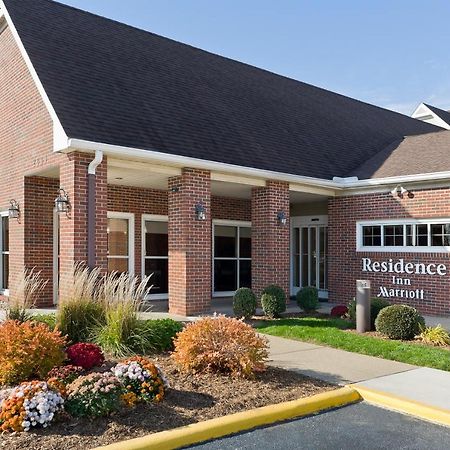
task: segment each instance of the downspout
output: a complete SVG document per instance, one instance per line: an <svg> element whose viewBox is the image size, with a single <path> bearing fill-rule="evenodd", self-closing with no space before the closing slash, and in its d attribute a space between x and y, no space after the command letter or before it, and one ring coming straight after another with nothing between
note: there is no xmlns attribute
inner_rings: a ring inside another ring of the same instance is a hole
<svg viewBox="0 0 450 450"><path fill-rule="evenodd" d="M96 266L96 214L96 170L103 160L103 152L96 149L94 158L88 166L88 218L87 231L88 261L87 261L89 269L93 270Z"/></svg>

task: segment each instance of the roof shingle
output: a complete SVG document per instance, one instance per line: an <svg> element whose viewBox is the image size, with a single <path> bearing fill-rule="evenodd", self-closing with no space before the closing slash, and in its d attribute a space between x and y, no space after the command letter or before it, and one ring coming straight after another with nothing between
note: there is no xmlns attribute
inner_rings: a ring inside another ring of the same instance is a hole
<svg viewBox="0 0 450 450"><path fill-rule="evenodd" d="M346 176L363 162L402 137L436 131L436 127L402 115L229 59L138 29L48 0L3 0L52 104L68 136L74 138L149 150L292 174L330 179L334 176Z"/></svg>

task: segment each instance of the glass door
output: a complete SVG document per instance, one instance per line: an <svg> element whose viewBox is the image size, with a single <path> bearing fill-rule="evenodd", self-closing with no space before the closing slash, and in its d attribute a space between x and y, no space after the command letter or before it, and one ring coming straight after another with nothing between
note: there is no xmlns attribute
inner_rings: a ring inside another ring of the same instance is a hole
<svg viewBox="0 0 450 450"><path fill-rule="evenodd" d="M293 289L294 293L303 287L310 286L316 287L319 291L320 298L327 298L328 283L327 270L328 263L327 259L328 235L327 224L323 219L315 218L308 219L303 218L293 218L293 228L292 230L293 236L292 269Z"/></svg>

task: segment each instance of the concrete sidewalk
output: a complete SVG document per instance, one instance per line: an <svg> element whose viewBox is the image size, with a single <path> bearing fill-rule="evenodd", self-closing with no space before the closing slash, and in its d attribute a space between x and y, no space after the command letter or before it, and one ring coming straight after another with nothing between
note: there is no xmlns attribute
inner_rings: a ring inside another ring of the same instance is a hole
<svg viewBox="0 0 450 450"><path fill-rule="evenodd" d="M408 371L416 369L416 366L369 356L304 342L267 335L263 335L270 341L270 365L296 371L308 376L343 385Z"/></svg>
<svg viewBox="0 0 450 450"><path fill-rule="evenodd" d="M326 381L339 384L354 384L357 389L359 385L387 395L391 395L434 408L438 408L450 412L450 372L406 364L317 345L273 336L265 335L268 339L270 344L270 364L276 366L291 370Z"/></svg>

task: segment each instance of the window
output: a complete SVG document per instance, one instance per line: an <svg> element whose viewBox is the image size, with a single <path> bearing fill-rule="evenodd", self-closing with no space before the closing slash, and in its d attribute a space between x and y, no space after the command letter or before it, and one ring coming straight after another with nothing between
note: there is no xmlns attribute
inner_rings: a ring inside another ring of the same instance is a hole
<svg viewBox="0 0 450 450"><path fill-rule="evenodd" d="M8 213L0 213L0 292L4 293L8 291L9 269L9 222Z"/></svg>
<svg viewBox="0 0 450 450"><path fill-rule="evenodd" d="M450 219L442 220L410 220L386 221L385 223L361 222L357 224L357 251L391 251L424 252L430 251L437 252L450 252Z"/></svg>
<svg viewBox="0 0 450 450"><path fill-rule="evenodd" d="M160 296L167 299L168 287L168 219L164 216L143 216L143 274L147 276L151 275L149 285L152 286L150 293L153 297Z"/></svg>
<svg viewBox="0 0 450 450"><path fill-rule="evenodd" d="M216 221L214 225L214 292L223 294L233 292L240 287L251 287L251 224Z"/></svg>
<svg viewBox="0 0 450 450"><path fill-rule="evenodd" d="M134 217L132 214L122 213L108 213L108 225L107 229L108 243L108 272L112 272L115 271L119 273L127 272L133 275L134 240Z"/></svg>

